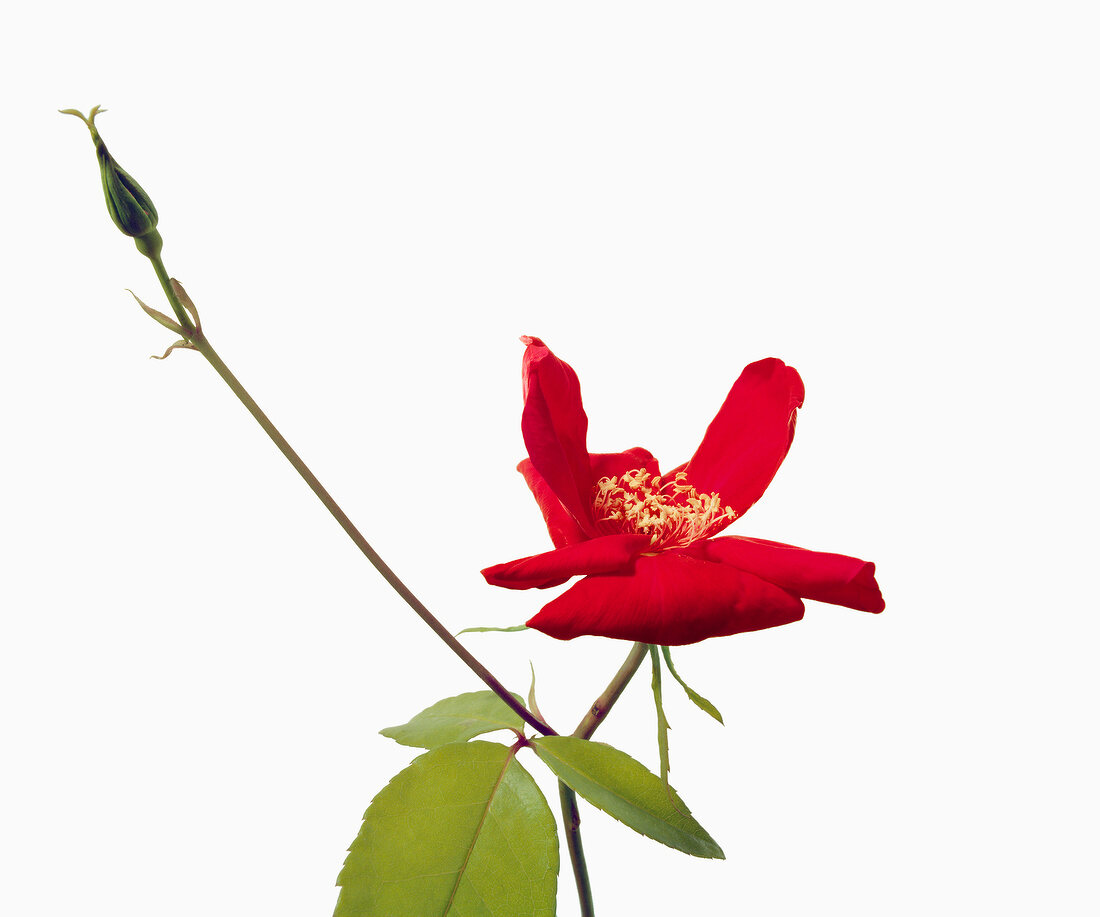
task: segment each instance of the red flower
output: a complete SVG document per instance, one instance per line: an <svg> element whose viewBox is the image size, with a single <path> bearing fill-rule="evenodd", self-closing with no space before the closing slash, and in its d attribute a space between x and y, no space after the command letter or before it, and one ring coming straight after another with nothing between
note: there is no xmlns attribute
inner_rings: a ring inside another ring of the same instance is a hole
<svg viewBox="0 0 1100 917"><path fill-rule="evenodd" d="M518 465L541 510L556 550L483 569L488 583L512 589L549 588L579 575L585 577L527 621L529 626L559 639L595 635L674 646L791 623L804 617L803 597L875 613L885 609L872 564L844 555L815 552L771 541L734 536L715 537L760 498L788 452L805 389L797 372L777 359L763 359L744 368L691 460L663 476L654 457L640 446L620 453L592 454L586 448L587 421L575 372L539 339L527 337L523 366L524 407L521 427L529 457Z"/></svg>

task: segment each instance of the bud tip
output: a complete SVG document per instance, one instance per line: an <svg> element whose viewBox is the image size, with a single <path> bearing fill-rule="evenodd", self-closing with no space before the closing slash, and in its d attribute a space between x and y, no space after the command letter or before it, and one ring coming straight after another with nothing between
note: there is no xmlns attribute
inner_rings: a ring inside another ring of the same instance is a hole
<svg viewBox="0 0 1100 917"><path fill-rule="evenodd" d="M94 125L95 117L106 109L96 104L90 111L86 117L80 110L72 109L57 110L61 113L72 115L81 119L89 129L93 136L93 138L97 136L97 131Z"/></svg>

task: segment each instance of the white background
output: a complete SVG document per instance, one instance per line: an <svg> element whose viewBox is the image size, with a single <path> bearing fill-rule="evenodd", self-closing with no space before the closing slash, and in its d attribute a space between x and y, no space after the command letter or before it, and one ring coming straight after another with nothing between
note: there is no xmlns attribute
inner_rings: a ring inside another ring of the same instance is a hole
<svg viewBox="0 0 1100 917"><path fill-rule="evenodd" d="M383 584L197 354L150 362L172 339L138 310L124 288L164 308L152 271L107 219L87 130L56 108L107 106L99 125L113 153L157 201L168 269L188 286L213 343L386 558L451 628L522 622L549 596L488 588L478 568L549 548L540 517L518 474L521 334L541 335L581 376L594 452L646 445L669 467L687 459L744 363L774 354L800 369L808 391L792 453L764 499L737 524L737 532L875 560L888 608L880 617L813 603L799 625L683 648L679 671L727 715L723 729L667 686L674 784L728 855L725 862L690 860L586 808L583 826L600 914L1096 914L1097 828L1094 393L1098 171L1096 24L1092 3L1045 2L611 4L439 3L159 6L111 1L7 13L4 42L2 465L0 912L15 915L329 915L335 878L368 801L414 754L376 734L439 699L480 685ZM510 687L525 694L533 661L546 718L570 730L628 648L593 638L563 644L533 632L463 638ZM656 768L652 704L644 675L630 687L600 735ZM560 914L577 913L568 866L563 862Z"/></svg>

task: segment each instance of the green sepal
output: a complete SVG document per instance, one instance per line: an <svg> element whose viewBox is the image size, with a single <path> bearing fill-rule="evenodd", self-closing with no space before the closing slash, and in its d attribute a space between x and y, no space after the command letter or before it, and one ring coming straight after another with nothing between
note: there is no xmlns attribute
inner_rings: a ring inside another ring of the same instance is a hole
<svg viewBox="0 0 1100 917"><path fill-rule="evenodd" d="M187 349L196 350L195 346L188 340L182 338L169 346L161 356L154 354L150 355L150 359L164 360L168 358L171 353L178 349Z"/></svg>
<svg viewBox="0 0 1100 917"><path fill-rule="evenodd" d="M179 324L163 313L146 305L132 290L128 290L144 312L160 324L177 334L183 336L184 332L182 328Z"/></svg>
<svg viewBox="0 0 1100 917"><path fill-rule="evenodd" d="M650 644L649 648L652 666L652 687L656 711L658 747L662 782L668 787L668 774L670 769L669 754L668 731L670 727L663 708L660 659L656 646Z"/></svg>
<svg viewBox="0 0 1100 917"><path fill-rule="evenodd" d="M524 631L530 628L525 624L506 627L476 626L465 628L457 632L456 636L466 633L483 632L502 632L507 633Z"/></svg>
<svg viewBox="0 0 1100 917"><path fill-rule="evenodd" d="M724 725L723 716L714 704L688 686L678 674L673 665L669 647L663 645L661 649L669 671L682 687L690 699L702 710Z"/></svg>
<svg viewBox="0 0 1100 917"><path fill-rule="evenodd" d="M515 759L515 749L487 741L442 746L418 757L374 797L336 883L341 887L334 917L550 917L554 916L559 858L556 824L546 800L529 773Z"/></svg>
<svg viewBox="0 0 1100 917"><path fill-rule="evenodd" d="M478 735L503 729L510 729L522 736L524 721L491 690L467 693L444 699L423 710L405 724L381 729L380 734L407 746L433 748L456 742L464 742ZM513 697L522 705L522 697L513 693Z"/></svg>
<svg viewBox="0 0 1100 917"><path fill-rule="evenodd" d="M561 781L593 805L611 815L639 833L696 857L724 859L724 853L701 825L690 815L690 811L673 789L632 757L606 744L568 736L548 736L531 739L530 744L540 758Z"/></svg>
<svg viewBox="0 0 1100 917"><path fill-rule="evenodd" d="M197 309L184 288L175 278L170 278L170 286L181 304L189 314L197 331L201 331L201 323Z"/></svg>
<svg viewBox="0 0 1100 917"><path fill-rule="evenodd" d="M528 708L533 715L545 723L545 718L538 707L535 694L536 680L533 664L529 661L532 676L530 689L528 695Z"/></svg>

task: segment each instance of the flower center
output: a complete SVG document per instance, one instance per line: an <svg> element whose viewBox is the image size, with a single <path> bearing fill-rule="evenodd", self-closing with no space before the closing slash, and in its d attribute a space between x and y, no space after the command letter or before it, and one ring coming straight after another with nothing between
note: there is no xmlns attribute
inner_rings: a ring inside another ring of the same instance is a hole
<svg viewBox="0 0 1100 917"><path fill-rule="evenodd" d="M644 469L627 471L620 477L602 477L595 486L594 505L596 520L603 531L651 535L651 544L660 549L683 547L695 541L705 538L724 527L738 515L728 506L723 508L718 493L700 495L693 486L686 483L686 473L678 472L672 480L662 482L660 476L653 477Z"/></svg>

